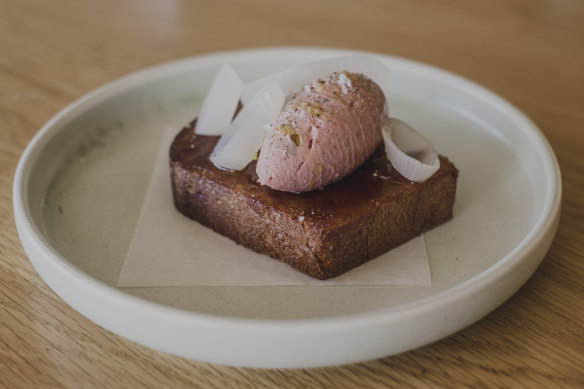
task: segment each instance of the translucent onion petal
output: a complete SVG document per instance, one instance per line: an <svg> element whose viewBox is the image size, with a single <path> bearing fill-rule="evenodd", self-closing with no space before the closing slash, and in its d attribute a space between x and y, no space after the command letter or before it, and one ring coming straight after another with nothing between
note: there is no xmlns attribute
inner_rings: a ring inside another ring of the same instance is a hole
<svg viewBox="0 0 584 389"><path fill-rule="evenodd" d="M300 65L246 84L243 88L241 96L241 100L244 106L252 99L267 82L275 80L286 95L299 90L304 86L319 78L323 78L334 72L346 71L364 74L378 84L384 93L387 101L390 88L390 71L383 63L378 60L371 57L355 56L346 56L318 61Z"/></svg>
<svg viewBox="0 0 584 389"><path fill-rule="evenodd" d="M230 124L238 104L240 95L242 90L243 82L230 65L223 65L220 69L206 97L196 123L195 133L202 135L219 135L223 134Z"/></svg>
<svg viewBox="0 0 584 389"><path fill-rule="evenodd" d="M263 126L277 118L281 110L285 100L284 94L276 82L269 82L262 89L239 113L220 139L209 159L217 166L225 169L240 170L253 160L261 146L267 133Z"/></svg>
<svg viewBox="0 0 584 389"><path fill-rule="evenodd" d="M385 144L386 153L394 168L407 179L416 182L423 182L433 175L440 168L440 163L438 155L433 146L425 137L407 124L400 120L393 118L386 118L382 125L382 133Z"/></svg>

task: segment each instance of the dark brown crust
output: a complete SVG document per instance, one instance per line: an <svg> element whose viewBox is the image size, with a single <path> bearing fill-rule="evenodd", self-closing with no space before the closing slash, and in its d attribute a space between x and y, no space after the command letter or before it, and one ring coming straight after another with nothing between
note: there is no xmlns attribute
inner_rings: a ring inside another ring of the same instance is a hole
<svg viewBox="0 0 584 389"><path fill-rule="evenodd" d="M317 279L326 279L335 277L367 261L376 257L451 218L458 172L451 162L441 156L441 167L430 179L420 184L411 183L393 170L385 158L383 149L379 149L361 168L343 180L320 190L304 193L279 192L255 183L255 161L243 172L227 172L217 168L207 159L219 137L195 136L192 124L179 133L172 144L170 152L170 166L175 205L180 212L241 244L258 252L272 256Z"/></svg>

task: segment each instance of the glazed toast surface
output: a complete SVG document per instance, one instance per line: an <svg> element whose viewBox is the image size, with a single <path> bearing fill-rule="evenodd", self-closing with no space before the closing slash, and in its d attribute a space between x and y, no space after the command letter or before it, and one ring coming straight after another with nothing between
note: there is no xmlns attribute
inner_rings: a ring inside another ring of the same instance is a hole
<svg viewBox="0 0 584 389"><path fill-rule="evenodd" d="M281 192L258 184L254 160L241 172L220 170L210 162L209 156L220 137L195 135L193 122L175 137L170 150L170 164L173 194L175 206L182 214L251 249L278 259L317 279L326 279L335 277L378 256L451 218L459 170L446 158L440 155L441 168L424 183L413 183L401 176L387 160L383 145L356 171L338 182L321 189L303 193Z"/></svg>

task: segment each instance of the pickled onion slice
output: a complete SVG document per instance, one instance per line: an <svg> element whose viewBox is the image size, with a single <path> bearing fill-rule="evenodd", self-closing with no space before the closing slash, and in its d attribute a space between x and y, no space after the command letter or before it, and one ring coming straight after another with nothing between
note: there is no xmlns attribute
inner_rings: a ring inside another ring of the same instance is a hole
<svg viewBox="0 0 584 389"><path fill-rule="evenodd" d="M394 168L406 178L414 182L423 182L433 175L440 168L440 163L437 152L431 142L420 133L404 122L398 119L388 117L383 120L382 127L382 133L385 144L386 153Z"/></svg>
<svg viewBox="0 0 584 389"><path fill-rule="evenodd" d="M210 157L211 162L220 168L234 170L241 170L246 167L249 162L253 160L261 146L266 135L265 125L276 119L280 112L285 100L284 94L276 82L271 81L264 85L260 91L239 113L219 140Z"/></svg>
<svg viewBox="0 0 584 389"><path fill-rule="evenodd" d="M195 128L195 133L201 135L219 135L223 134L230 124L237 107L242 89L243 82L230 65L223 65L220 69L206 97L201 109Z"/></svg>

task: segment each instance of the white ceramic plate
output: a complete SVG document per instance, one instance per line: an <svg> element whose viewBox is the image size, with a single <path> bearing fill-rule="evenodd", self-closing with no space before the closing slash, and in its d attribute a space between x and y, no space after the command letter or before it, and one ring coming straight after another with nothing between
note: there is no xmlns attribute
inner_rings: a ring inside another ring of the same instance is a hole
<svg viewBox="0 0 584 389"><path fill-rule="evenodd" d="M113 82L81 98L52 118L29 144L16 171L14 191L15 220L28 257L47 284L72 307L105 328L150 347L191 358L223 364L258 367L309 367L351 363L394 354L433 342L455 332L483 317L511 296L535 270L549 248L557 227L561 192L560 172L551 148L534 124L506 101L474 83L447 72L415 62L378 54L315 48L286 48L237 51L190 58L144 70ZM348 54L368 54L379 58L391 68L393 88L390 103L392 115L404 119L425 134L461 170L453 220L425 234L432 273L432 287L206 287L117 289L115 284L139 212L160 137L167 127L179 128L195 116L217 67L228 61L246 81L301 62Z"/></svg>

